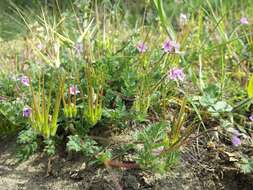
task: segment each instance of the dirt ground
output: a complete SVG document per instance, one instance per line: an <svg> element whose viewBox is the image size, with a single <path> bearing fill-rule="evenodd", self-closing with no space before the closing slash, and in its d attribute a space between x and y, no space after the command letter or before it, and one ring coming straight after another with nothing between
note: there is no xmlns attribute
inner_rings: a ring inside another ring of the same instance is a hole
<svg viewBox="0 0 253 190"><path fill-rule="evenodd" d="M70 156L66 153L62 153L56 156L52 163L52 175L46 177L47 159L41 154L36 154L28 160L24 162L18 163L15 157L16 146L15 141L7 139L2 139L0 145L0 190L89 190L111 190L115 189L134 190L142 189L149 190L213 190L217 189L232 190L253 190L253 179L252 175L245 175L239 172L233 165L233 163L227 161L222 154L206 145L199 144L198 149L195 145L184 149L181 158L181 162L165 175L152 174L146 171L134 170L125 170L113 169L109 170L103 167L95 167L88 166L83 157L79 155Z"/></svg>

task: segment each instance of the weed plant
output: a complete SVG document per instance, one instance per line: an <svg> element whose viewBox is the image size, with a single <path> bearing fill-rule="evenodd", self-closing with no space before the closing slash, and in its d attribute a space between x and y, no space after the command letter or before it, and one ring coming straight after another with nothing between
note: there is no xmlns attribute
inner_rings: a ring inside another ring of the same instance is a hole
<svg viewBox="0 0 253 190"><path fill-rule="evenodd" d="M10 9L6 13L8 19L12 18L8 12L15 13L16 17L13 22L18 24L23 32L12 40L4 35L0 37L1 70L0 77L0 135L19 132L18 142L20 146L19 157L26 159L35 152L40 144L44 144L44 150L51 156L56 153L57 140L66 139L66 150L80 152L86 156L99 161L110 167L141 168L163 173L172 167L178 160L181 148L192 140L196 129L205 133L213 127L213 122L220 129L230 132L227 136L233 146L240 146L243 136L250 134L253 120L252 104L253 90L252 59L252 32L251 28L253 20L251 1L194 0L184 1L143 0L138 3L129 3L122 1L69 1L68 5L56 0L51 3L34 8L10 3ZM135 165L122 163L114 160L114 155L96 140L104 137L91 135L98 128L106 129L106 127L122 130L135 128L138 132L129 142L124 142L134 148L135 156ZM241 166L245 172L251 170L251 158L245 158ZM0 29L6 31L5 26L0 26Z"/></svg>

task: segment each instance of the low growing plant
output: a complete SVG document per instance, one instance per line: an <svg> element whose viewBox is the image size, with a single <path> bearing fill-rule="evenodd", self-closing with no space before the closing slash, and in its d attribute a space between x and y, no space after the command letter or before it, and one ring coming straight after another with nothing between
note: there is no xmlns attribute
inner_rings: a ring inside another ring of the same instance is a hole
<svg viewBox="0 0 253 190"><path fill-rule="evenodd" d="M177 162L180 153L180 149L186 142L193 131L193 127L189 126L183 130L183 126L185 118L186 112L185 108L186 104L186 100L184 100L181 107L180 111L178 115L174 117L172 125L165 121L157 123L152 124L145 129L144 131L137 134L137 142L142 142L143 146L138 152L138 162L141 167L147 168L154 171L163 173L166 171Z"/></svg>

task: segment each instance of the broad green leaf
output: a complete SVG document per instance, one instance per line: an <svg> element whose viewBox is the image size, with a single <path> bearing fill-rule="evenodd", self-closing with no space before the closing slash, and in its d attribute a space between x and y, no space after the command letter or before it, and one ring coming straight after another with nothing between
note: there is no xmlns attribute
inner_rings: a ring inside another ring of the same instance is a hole
<svg viewBox="0 0 253 190"><path fill-rule="evenodd" d="M213 108L218 112L228 112L232 111L232 106L230 106L230 105L223 101L218 101L217 103L213 105Z"/></svg>

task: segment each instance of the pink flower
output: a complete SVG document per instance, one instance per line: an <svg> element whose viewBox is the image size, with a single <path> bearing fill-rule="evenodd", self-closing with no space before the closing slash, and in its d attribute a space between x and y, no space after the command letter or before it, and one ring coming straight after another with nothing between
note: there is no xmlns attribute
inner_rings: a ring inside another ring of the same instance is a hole
<svg viewBox="0 0 253 190"><path fill-rule="evenodd" d="M185 75L183 71L183 69L179 68L172 68L169 72L168 77L170 77L168 78L172 80L176 80L183 81L185 79Z"/></svg>
<svg viewBox="0 0 253 190"><path fill-rule="evenodd" d="M19 78L16 80L21 81L21 83L25 86L30 86L30 82L28 77L27 76L23 76Z"/></svg>
<svg viewBox="0 0 253 190"><path fill-rule="evenodd" d="M138 43L136 47L139 52L141 53L145 53L146 52L148 48L146 44L143 42L139 42L141 43Z"/></svg>
<svg viewBox="0 0 253 190"><path fill-rule="evenodd" d="M180 44L175 41L168 39L164 42L163 47L163 48L166 53L170 52L168 53L179 53L180 45Z"/></svg>
<svg viewBox="0 0 253 190"><path fill-rule="evenodd" d="M252 115L249 117L250 121L252 121L253 123L253 115Z"/></svg>
<svg viewBox="0 0 253 190"><path fill-rule="evenodd" d="M71 85L69 88L70 94L72 95L76 95L80 93L80 92L77 87L78 86Z"/></svg>
<svg viewBox="0 0 253 190"><path fill-rule="evenodd" d="M247 17L243 17L240 19L240 23L243 25L248 25L249 23L248 18Z"/></svg>

